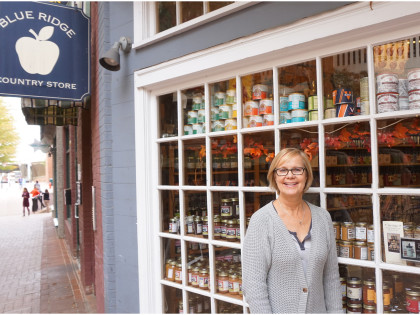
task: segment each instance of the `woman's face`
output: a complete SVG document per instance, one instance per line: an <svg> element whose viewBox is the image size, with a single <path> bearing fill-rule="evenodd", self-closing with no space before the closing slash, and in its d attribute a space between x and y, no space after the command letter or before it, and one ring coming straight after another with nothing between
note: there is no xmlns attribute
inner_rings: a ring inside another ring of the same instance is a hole
<svg viewBox="0 0 420 315"><path fill-rule="evenodd" d="M276 183L281 195L286 195L291 196L302 195L304 191L305 186L307 177L306 169L301 175L294 175L290 169L299 168L304 168L304 164L302 158L299 156L295 156L291 158L286 160L285 160L276 167L276 169L289 169L288 174L284 176L280 176L275 173L275 179Z"/></svg>

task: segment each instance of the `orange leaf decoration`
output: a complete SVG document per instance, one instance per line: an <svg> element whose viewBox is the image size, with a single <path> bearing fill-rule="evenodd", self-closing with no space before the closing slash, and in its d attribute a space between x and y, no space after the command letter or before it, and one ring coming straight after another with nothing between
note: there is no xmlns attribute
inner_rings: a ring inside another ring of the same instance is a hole
<svg viewBox="0 0 420 315"><path fill-rule="evenodd" d="M200 160L204 157L206 156L206 149L204 145L201 145L201 150L199 152L199 156Z"/></svg>
<svg viewBox="0 0 420 315"><path fill-rule="evenodd" d="M408 128L404 127L402 123L398 123L395 127L395 128L392 134L393 134L393 136L399 139L402 139L407 137Z"/></svg>
<svg viewBox="0 0 420 315"><path fill-rule="evenodd" d="M269 163L274 159L274 152L270 153L269 153L266 158L266 162Z"/></svg>
<svg viewBox="0 0 420 315"><path fill-rule="evenodd" d="M341 132L339 138L342 142L349 142L350 140L351 134L345 127Z"/></svg>

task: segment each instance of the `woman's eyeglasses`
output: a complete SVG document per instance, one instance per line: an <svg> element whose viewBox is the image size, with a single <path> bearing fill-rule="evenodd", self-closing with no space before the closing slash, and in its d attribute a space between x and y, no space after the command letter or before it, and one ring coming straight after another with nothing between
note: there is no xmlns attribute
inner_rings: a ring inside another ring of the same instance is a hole
<svg viewBox="0 0 420 315"><path fill-rule="evenodd" d="M282 168L276 168L275 171L278 176L287 176L290 170L293 175L302 175L306 169L307 168L301 167L297 167L295 168L290 169Z"/></svg>

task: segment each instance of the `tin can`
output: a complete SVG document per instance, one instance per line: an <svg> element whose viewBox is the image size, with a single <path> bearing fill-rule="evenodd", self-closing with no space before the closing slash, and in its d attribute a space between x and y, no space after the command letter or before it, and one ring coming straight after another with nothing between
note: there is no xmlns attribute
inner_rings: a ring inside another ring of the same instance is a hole
<svg viewBox="0 0 420 315"><path fill-rule="evenodd" d="M368 100L369 98L369 86L368 77L364 77L360 79L360 96L362 100Z"/></svg>
<svg viewBox="0 0 420 315"><path fill-rule="evenodd" d="M408 97L403 97L399 96L398 101L399 110L409 110L410 108L409 100Z"/></svg>
<svg viewBox="0 0 420 315"><path fill-rule="evenodd" d="M410 91L409 94L408 99L409 103L416 102L416 101L420 101L420 90L412 90L414 91Z"/></svg>
<svg viewBox="0 0 420 315"><path fill-rule="evenodd" d="M263 120L262 116L256 115L254 115L250 117L249 122L249 127L261 127L263 122Z"/></svg>
<svg viewBox="0 0 420 315"><path fill-rule="evenodd" d="M231 119L232 117L232 109L231 105L224 105L226 104L218 106L220 110L219 115L219 119Z"/></svg>
<svg viewBox="0 0 420 315"><path fill-rule="evenodd" d="M225 122L225 128L223 129L228 130L236 130L237 128L237 120L235 119L226 119Z"/></svg>
<svg viewBox="0 0 420 315"><path fill-rule="evenodd" d="M274 115L272 114L267 114L263 116L263 126L267 126L274 125Z"/></svg>
<svg viewBox="0 0 420 315"><path fill-rule="evenodd" d="M282 111L281 113L280 111L280 124L290 123L291 121L291 117L290 112L286 111Z"/></svg>
<svg viewBox="0 0 420 315"><path fill-rule="evenodd" d="M336 116L336 109L334 108L329 108L325 110L325 114L324 115L326 119L331 118L335 118Z"/></svg>
<svg viewBox="0 0 420 315"><path fill-rule="evenodd" d="M198 111L188 111L188 116L187 120L188 124L194 124L198 122Z"/></svg>
<svg viewBox="0 0 420 315"><path fill-rule="evenodd" d="M237 118L237 104L235 103L233 104L232 105L232 118Z"/></svg>
<svg viewBox="0 0 420 315"><path fill-rule="evenodd" d="M302 109L305 109L305 98L304 94L300 93L293 93L288 96L289 104L288 110Z"/></svg>
<svg viewBox="0 0 420 315"><path fill-rule="evenodd" d="M260 101L259 106L259 115L272 114L273 112L273 100L269 99L264 99Z"/></svg>
<svg viewBox="0 0 420 315"><path fill-rule="evenodd" d="M192 126L193 130L193 134L199 134L203 133L203 125L200 123L196 123L198 124L193 124Z"/></svg>
<svg viewBox="0 0 420 315"><path fill-rule="evenodd" d="M333 91L333 101L334 105L341 104L346 104L350 103L353 104L353 94L351 90L342 89L338 89Z"/></svg>
<svg viewBox="0 0 420 315"><path fill-rule="evenodd" d="M420 109L420 101L416 101L409 103L409 109L412 110Z"/></svg>
<svg viewBox="0 0 420 315"><path fill-rule="evenodd" d="M212 130L210 131L215 132L220 131L224 131L224 126L225 124L223 120L217 120L213 122L212 123L212 128L211 126Z"/></svg>
<svg viewBox="0 0 420 315"><path fill-rule="evenodd" d="M198 109L198 123L204 123L205 121L205 111L204 109L200 109L199 111Z"/></svg>
<svg viewBox="0 0 420 315"><path fill-rule="evenodd" d="M318 96L310 96L308 99L308 110L310 111L319 109L318 108Z"/></svg>
<svg viewBox="0 0 420 315"><path fill-rule="evenodd" d="M184 125L184 135L192 135L193 133L193 129L192 125Z"/></svg>
<svg viewBox="0 0 420 315"><path fill-rule="evenodd" d="M409 93L411 91L420 89L420 68L414 68L410 70L407 75L408 83L408 89Z"/></svg>
<svg viewBox="0 0 420 315"><path fill-rule="evenodd" d="M214 106L220 106L224 104L225 104L226 98L226 93L224 92L216 92L214 96Z"/></svg>
<svg viewBox="0 0 420 315"><path fill-rule="evenodd" d="M307 120L308 120L308 110L304 109L295 109L291 111L291 122L303 122Z"/></svg>
<svg viewBox="0 0 420 315"><path fill-rule="evenodd" d="M245 103L244 110L244 116L251 116L258 115L258 112L259 106L258 102L252 101L248 101Z"/></svg>
<svg viewBox="0 0 420 315"><path fill-rule="evenodd" d="M310 110L308 113L308 119L309 121L318 120L318 110Z"/></svg>
<svg viewBox="0 0 420 315"><path fill-rule="evenodd" d="M219 115L220 109L217 107L212 107L211 110L211 119L212 121L216 121L219 120Z"/></svg>
<svg viewBox="0 0 420 315"><path fill-rule="evenodd" d="M360 105L360 111L361 115L368 115L370 112L370 107L369 100L361 100Z"/></svg>
<svg viewBox="0 0 420 315"><path fill-rule="evenodd" d="M268 86L266 85L260 84L256 84L258 85L254 85L252 91L252 100L259 100L267 98L268 90Z"/></svg>
<svg viewBox="0 0 420 315"><path fill-rule="evenodd" d="M380 73L382 74L377 75L376 79L377 89L377 93L397 93L398 91L398 83L399 85L398 75L394 73Z"/></svg>
<svg viewBox="0 0 420 315"><path fill-rule="evenodd" d="M399 79L398 88L399 97L408 97L408 79Z"/></svg>
<svg viewBox="0 0 420 315"><path fill-rule="evenodd" d="M232 104L236 103L236 90L234 89L230 89L226 91L226 104L228 104L232 105Z"/></svg>
<svg viewBox="0 0 420 315"><path fill-rule="evenodd" d="M283 112L288 111L289 107L289 100L288 96L280 96L279 98L280 108L280 112Z"/></svg>
<svg viewBox="0 0 420 315"><path fill-rule="evenodd" d="M329 109L335 109L334 106L333 100L331 98L327 98L326 101L326 107L324 108Z"/></svg>
<svg viewBox="0 0 420 315"><path fill-rule="evenodd" d="M343 117L352 116L354 115L355 107L353 103L346 103L342 104L336 104L336 117Z"/></svg>
<svg viewBox="0 0 420 315"><path fill-rule="evenodd" d="M203 96L194 96L193 98L193 102L192 106L194 110L202 109L201 108L202 104L204 104L202 97Z"/></svg>
<svg viewBox="0 0 420 315"><path fill-rule="evenodd" d="M389 112L398 110L398 93L379 93L381 94L377 94L377 103L378 113Z"/></svg>

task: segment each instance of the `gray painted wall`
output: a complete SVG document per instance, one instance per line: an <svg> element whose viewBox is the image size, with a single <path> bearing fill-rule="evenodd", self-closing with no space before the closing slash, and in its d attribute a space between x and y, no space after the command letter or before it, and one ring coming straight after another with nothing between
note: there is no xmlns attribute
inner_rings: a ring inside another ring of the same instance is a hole
<svg viewBox="0 0 420 315"><path fill-rule="evenodd" d="M100 107L99 114L100 126L102 202L104 247L105 313L139 313L138 271L136 218L134 116L134 88L133 75L134 71L213 46L268 29L288 24L299 19L343 6L350 2L263 2L192 30L127 54L121 53L121 69L117 72L110 72L100 66ZM113 45L121 36L133 37L133 2L99 2L99 34L100 56Z"/></svg>

